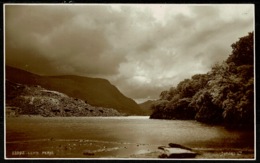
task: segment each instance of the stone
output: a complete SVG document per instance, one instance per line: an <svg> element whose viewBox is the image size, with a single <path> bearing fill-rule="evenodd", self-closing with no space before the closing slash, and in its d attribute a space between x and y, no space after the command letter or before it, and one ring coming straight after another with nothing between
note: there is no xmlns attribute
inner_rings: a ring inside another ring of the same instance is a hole
<svg viewBox="0 0 260 163"><path fill-rule="evenodd" d="M198 154L198 153L193 151L191 148L185 147L181 145L172 143L171 144L170 142L169 147L163 146L161 146L157 148L163 150L163 154L162 154L158 157L163 158L195 158Z"/></svg>
<svg viewBox="0 0 260 163"><path fill-rule="evenodd" d="M83 151L83 155L94 155L94 153L88 150L84 150L86 151Z"/></svg>

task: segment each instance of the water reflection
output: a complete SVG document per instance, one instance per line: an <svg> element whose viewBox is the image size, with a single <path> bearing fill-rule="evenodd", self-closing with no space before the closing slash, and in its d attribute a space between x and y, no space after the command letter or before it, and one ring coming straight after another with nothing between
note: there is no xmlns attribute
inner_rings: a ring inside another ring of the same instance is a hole
<svg viewBox="0 0 260 163"><path fill-rule="evenodd" d="M190 120L154 120L147 117L131 116L129 117L57 117L53 118L39 117L33 117L13 118L7 119L7 132L6 138L7 142L23 140L49 139L58 140L86 140L94 142L126 144L124 146L120 146L125 150L114 151L115 155L123 151L127 153L128 152L146 152L152 149L156 150L158 146L167 145L170 143L176 143L193 148L204 149L214 148L215 150L228 148L229 149L254 149L254 133L247 131L236 131L228 130L220 126L213 126L202 124L198 122ZM143 146L142 150L137 150L137 147L140 147ZM126 146L132 143L132 146Z"/></svg>

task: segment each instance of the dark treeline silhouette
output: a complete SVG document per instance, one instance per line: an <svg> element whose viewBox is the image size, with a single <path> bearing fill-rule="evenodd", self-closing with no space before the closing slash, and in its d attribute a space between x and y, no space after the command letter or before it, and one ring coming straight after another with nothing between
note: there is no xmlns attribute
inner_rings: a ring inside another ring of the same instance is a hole
<svg viewBox="0 0 260 163"><path fill-rule="evenodd" d="M191 79L186 79L182 81L175 87L171 87L169 90L161 92L160 99L153 104L152 107L153 112L150 117L154 119L194 119L198 121L210 124L220 124L229 127L254 127L254 49L253 32L249 32L248 35L241 38L235 43L231 45L233 50L227 59L221 63L215 64L209 72L205 74L197 74L191 77Z"/></svg>

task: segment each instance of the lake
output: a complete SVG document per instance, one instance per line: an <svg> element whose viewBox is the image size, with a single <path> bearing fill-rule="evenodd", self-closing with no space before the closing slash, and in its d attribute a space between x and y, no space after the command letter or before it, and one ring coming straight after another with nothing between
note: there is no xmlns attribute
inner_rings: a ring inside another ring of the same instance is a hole
<svg viewBox="0 0 260 163"><path fill-rule="evenodd" d="M254 132L246 131L228 130L221 126L213 126L204 124L191 120L160 120L150 119L146 116L112 117L58 117L23 116L19 117L6 117L6 154L7 158L81 158L85 159L92 158L102 158L111 159L115 158L132 159L157 159L161 152L158 148L160 146L168 146L169 143L177 143L191 148L200 153L195 159L254 159Z"/></svg>

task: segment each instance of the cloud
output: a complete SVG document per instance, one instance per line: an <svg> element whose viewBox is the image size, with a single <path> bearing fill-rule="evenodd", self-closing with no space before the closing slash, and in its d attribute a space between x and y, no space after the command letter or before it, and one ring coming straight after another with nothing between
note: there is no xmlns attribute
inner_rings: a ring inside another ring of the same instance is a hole
<svg viewBox="0 0 260 163"><path fill-rule="evenodd" d="M6 36L7 46L7 63L13 64L20 64L19 66L29 65L31 71L48 75L51 74L61 73L92 74L113 74L117 73L117 68L120 62L124 61L124 56L119 53L113 48L106 35L106 31L109 26L106 22L105 18L110 16L116 18L116 14L110 12L104 8L96 7L98 8L88 6L86 10L73 10L72 8L56 6L7 6ZM43 66L46 67L50 67L49 72L38 70L37 66ZM38 60L43 61L42 65L38 65L34 55L36 55ZM22 14L18 20L14 16L13 10L18 15ZM112 19L121 23L122 22L119 17L118 19ZM18 56L22 55L25 59L21 60ZM19 25L19 30L16 29L17 25ZM31 53L28 53L28 49L30 49ZM97 17L92 16L97 14ZM21 61L17 63L18 59Z"/></svg>
<svg viewBox="0 0 260 163"><path fill-rule="evenodd" d="M155 4L151 5L7 5L5 9L6 13L6 64L27 70L36 73L46 75L74 74L78 75L107 78L126 95L137 100L158 98L160 92L178 84L181 80L188 78L197 73L205 73L210 70L211 66L226 59L231 52L231 44L237 41L239 37L245 36L248 32L253 31L253 20L254 12L253 5L170 5Z"/></svg>

